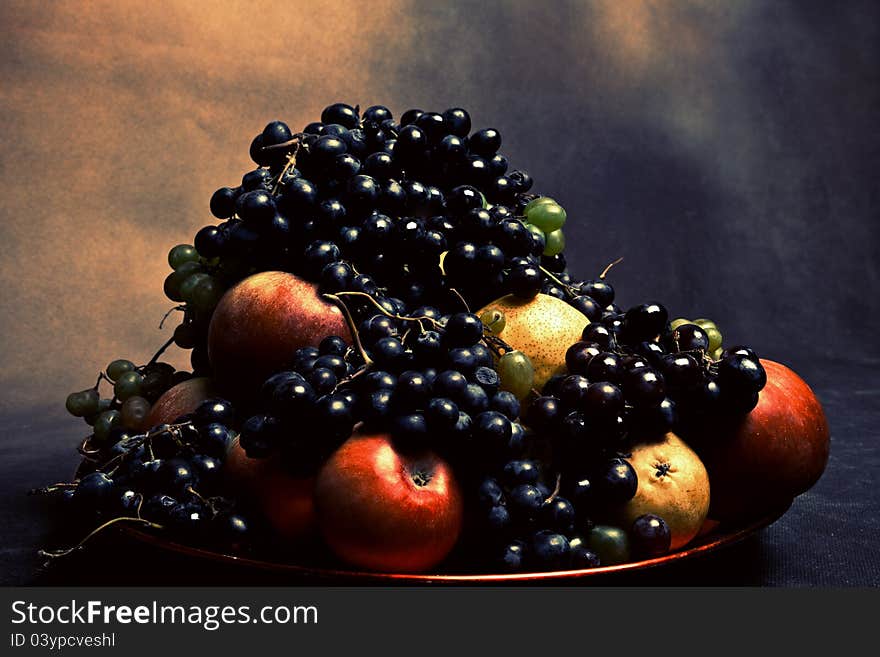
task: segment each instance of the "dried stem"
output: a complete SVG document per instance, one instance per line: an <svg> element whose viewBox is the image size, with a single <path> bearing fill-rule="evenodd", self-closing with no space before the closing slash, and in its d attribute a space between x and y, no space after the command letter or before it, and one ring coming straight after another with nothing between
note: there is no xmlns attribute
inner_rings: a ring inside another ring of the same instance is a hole
<svg viewBox="0 0 880 657"><path fill-rule="evenodd" d="M167 340L152 357L145 367L153 364L157 362L159 357L174 343L174 338L173 336Z"/></svg>
<svg viewBox="0 0 880 657"><path fill-rule="evenodd" d="M339 293L335 294L324 294L323 296L335 302L342 312L354 340L357 349L366 366L369 367L373 362L363 345L360 338L359 332L349 309L339 295L344 293ZM372 299L368 294L368 298Z"/></svg>
<svg viewBox="0 0 880 657"><path fill-rule="evenodd" d="M151 528L163 530L163 526L138 517L119 516L104 523L93 530L77 544L69 548L58 550L39 550L38 555L52 559L62 557L82 548L87 542L100 532L113 525L122 522L133 522Z"/></svg>
<svg viewBox="0 0 880 657"><path fill-rule="evenodd" d="M608 264L599 276L599 278L603 280L611 269L616 265L623 261L623 257L621 257Z"/></svg>
<svg viewBox="0 0 880 657"><path fill-rule="evenodd" d="M573 297L580 295L572 286L563 282L558 278L551 272L545 268L541 266L539 266L540 271L543 273L566 292Z"/></svg>
<svg viewBox="0 0 880 657"><path fill-rule="evenodd" d="M422 321L428 322L435 328L442 328L442 324L434 318L427 316L409 317L411 316L403 316L390 312L380 304L370 295L364 292L352 291L337 292L336 295L325 295L330 297L337 296L352 296L363 297L369 300L377 309L380 313L390 318L401 321L412 322L417 322L421 326Z"/></svg>

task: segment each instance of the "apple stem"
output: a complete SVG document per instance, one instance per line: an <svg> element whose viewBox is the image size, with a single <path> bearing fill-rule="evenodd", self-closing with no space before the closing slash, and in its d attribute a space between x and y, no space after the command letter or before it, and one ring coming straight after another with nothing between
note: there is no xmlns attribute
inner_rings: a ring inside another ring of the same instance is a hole
<svg viewBox="0 0 880 657"><path fill-rule="evenodd" d="M624 257L620 257L612 262L608 264L599 276L599 280L604 280L609 271L615 266L623 261Z"/></svg>
<svg viewBox="0 0 880 657"><path fill-rule="evenodd" d="M121 516L112 519L102 524L93 530L78 543L71 547L65 549L55 550L39 550L38 554L51 560L68 555L80 549L91 539L100 532L113 525L122 522L129 522L136 523L149 528L160 529L164 529L163 526L138 517Z"/></svg>

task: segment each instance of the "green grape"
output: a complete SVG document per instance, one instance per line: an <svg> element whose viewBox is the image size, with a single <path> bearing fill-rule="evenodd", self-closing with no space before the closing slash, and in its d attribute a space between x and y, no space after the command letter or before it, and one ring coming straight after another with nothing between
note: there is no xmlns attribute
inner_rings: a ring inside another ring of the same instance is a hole
<svg viewBox="0 0 880 657"><path fill-rule="evenodd" d="M211 278L208 274L201 272L196 272L187 277L180 286L180 295L184 301L188 303L192 301L192 295L195 288L203 281Z"/></svg>
<svg viewBox="0 0 880 657"><path fill-rule="evenodd" d="M122 426L131 429L137 430L142 427L150 411L151 407L150 403L143 396L132 396L125 400L120 409L120 414Z"/></svg>
<svg viewBox="0 0 880 657"><path fill-rule="evenodd" d="M167 297L173 301L179 302L184 300L180 291L181 286L190 275L201 270L201 265L197 262L191 261L180 264L180 267L167 276L164 282L164 291Z"/></svg>
<svg viewBox="0 0 880 657"><path fill-rule="evenodd" d="M133 371L136 367L134 363L125 359L118 359L113 361L107 366L105 371L108 377L112 381L117 381L121 375L127 372Z"/></svg>
<svg viewBox="0 0 880 657"><path fill-rule="evenodd" d="M89 426L93 426L101 414L111 409L112 403L111 399L106 398L104 399L99 399L98 408L96 412L91 414L85 415L83 419Z"/></svg>
<svg viewBox="0 0 880 657"><path fill-rule="evenodd" d="M618 527L606 525L595 525L588 536L588 543L593 552L598 555L602 565L612 565L626 562L630 560L630 547L627 533Z"/></svg>
<svg viewBox="0 0 880 657"><path fill-rule="evenodd" d="M722 359L723 353L723 347L719 346L718 348L710 352L710 356L713 360L718 361Z"/></svg>
<svg viewBox="0 0 880 657"><path fill-rule="evenodd" d="M106 442L112 429L121 425L121 415L119 411L115 410L109 410L100 414L97 418L94 424L93 431L95 440L100 443Z"/></svg>
<svg viewBox="0 0 880 657"><path fill-rule="evenodd" d="M225 290L216 278L208 276L206 279L202 279L195 287L190 294L188 301L198 310L207 312L213 310L223 295Z"/></svg>
<svg viewBox="0 0 880 657"><path fill-rule="evenodd" d="M490 309L485 311L481 314L480 319L484 326L486 328L496 335L501 333L506 325L506 319L504 313L497 309Z"/></svg>
<svg viewBox="0 0 880 657"><path fill-rule="evenodd" d="M135 371L129 371L121 375L116 381L114 387L114 394L119 401L124 401L131 397L141 394L143 381L143 376L139 373Z"/></svg>
<svg viewBox="0 0 880 657"><path fill-rule="evenodd" d="M182 265L187 262L198 262L200 256L194 246L186 244L180 244L175 246L169 251L168 258L168 262L172 269L176 270Z"/></svg>
<svg viewBox="0 0 880 657"><path fill-rule="evenodd" d="M532 200L525 206L524 210L524 214L527 216L531 209L539 205L544 204L554 204L557 202L550 197L542 196Z"/></svg>
<svg viewBox="0 0 880 657"><path fill-rule="evenodd" d="M534 368L528 356L521 351L513 350L502 355L499 359L496 367L500 380L500 389L509 391L520 400L526 397L532 389L534 382Z"/></svg>
<svg viewBox="0 0 880 657"><path fill-rule="evenodd" d="M96 389L91 388L89 389L69 394L65 405L68 412L75 417L82 417L97 413L99 407L100 397Z"/></svg>
<svg viewBox="0 0 880 657"><path fill-rule="evenodd" d="M526 218L528 222L536 226L547 234L551 233L560 229L566 221L567 215L564 209L557 203L544 203L536 205L526 212Z"/></svg>
<svg viewBox="0 0 880 657"><path fill-rule="evenodd" d="M543 253L546 256L554 256L562 252L565 247L565 240L564 235L561 229L559 229L546 234L546 244Z"/></svg>
<svg viewBox="0 0 880 657"><path fill-rule="evenodd" d="M689 320L685 318L676 318L670 322L670 330L674 330L680 326L693 323Z"/></svg>
<svg viewBox="0 0 880 657"><path fill-rule="evenodd" d="M711 353L722 346L722 335L716 326L704 326L702 327L709 340L709 345L708 349Z"/></svg>

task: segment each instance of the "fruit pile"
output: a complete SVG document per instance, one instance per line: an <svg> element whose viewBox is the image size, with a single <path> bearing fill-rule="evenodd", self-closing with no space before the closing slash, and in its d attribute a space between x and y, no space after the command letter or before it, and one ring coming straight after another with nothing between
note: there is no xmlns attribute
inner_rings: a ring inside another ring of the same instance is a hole
<svg viewBox="0 0 880 657"><path fill-rule="evenodd" d="M116 359L100 373L95 387L69 395L66 408L92 427L79 449L84 458L77 481L49 486L79 515L104 524L131 523L180 541L238 550L282 549L292 561L316 554L354 568L398 572L512 572L581 569L661 556L694 540L712 518L729 523L782 506L816 482L828 457L828 432L820 404L795 373L741 345L724 347L718 326L708 319L671 319L660 302L618 307L607 269L591 280L575 279L564 256L566 212L557 201L531 192L533 180L523 169L510 170L497 129L472 130L469 114L459 107L442 113L408 110L397 121L386 107L359 108L337 103L297 134L281 121L270 122L249 146L256 166L237 185L218 189L210 199L210 212L220 221L198 230L192 243L172 247L164 290L182 319L171 338L146 365ZM191 351L191 371L177 371L160 357L172 344ZM102 399L101 384L113 387Z"/></svg>

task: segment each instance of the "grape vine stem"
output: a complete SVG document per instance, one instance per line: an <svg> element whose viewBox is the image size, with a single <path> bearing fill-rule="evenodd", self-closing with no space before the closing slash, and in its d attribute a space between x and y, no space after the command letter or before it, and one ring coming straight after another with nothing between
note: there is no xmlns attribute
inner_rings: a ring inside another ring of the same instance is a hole
<svg viewBox="0 0 880 657"><path fill-rule="evenodd" d="M70 554L77 550L81 549L87 542L100 532L113 525L122 522L132 522L150 528L162 530L163 526L138 517L121 516L112 519L104 523L93 530L77 544L69 548L58 550L39 550L38 555L51 559L62 557Z"/></svg>
<svg viewBox="0 0 880 657"><path fill-rule="evenodd" d="M345 303L339 295L346 294L342 292L335 294L331 294L325 293L323 296L335 302L342 312L345 318L346 322L353 337L355 345L365 364L365 368L371 366L373 362L363 345L356 325L350 311ZM366 296L372 300L372 297Z"/></svg>
<svg viewBox="0 0 880 657"><path fill-rule="evenodd" d="M167 340L152 357L145 367L155 364L160 356L174 343L174 338L173 336Z"/></svg>
<svg viewBox="0 0 880 657"><path fill-rule="evenodd" d="M545 268L541 266L539 266L540 271L546 276L559 286L567 293L571 296L574 297L578 296L578 294L571 285L564 283L551 272Z"/></svg>

